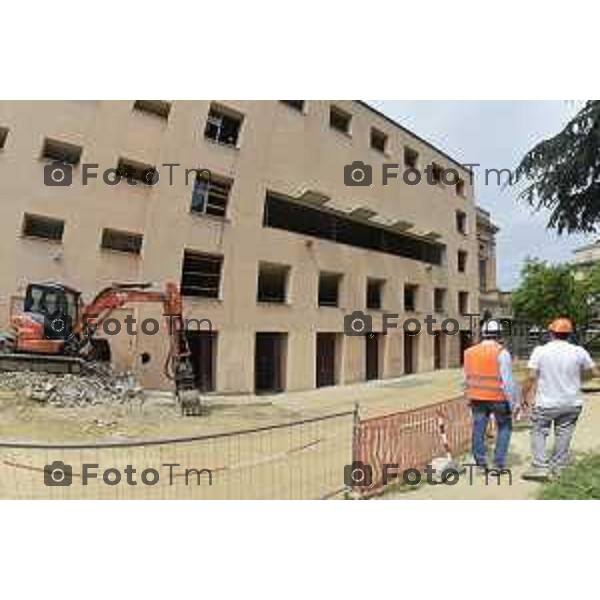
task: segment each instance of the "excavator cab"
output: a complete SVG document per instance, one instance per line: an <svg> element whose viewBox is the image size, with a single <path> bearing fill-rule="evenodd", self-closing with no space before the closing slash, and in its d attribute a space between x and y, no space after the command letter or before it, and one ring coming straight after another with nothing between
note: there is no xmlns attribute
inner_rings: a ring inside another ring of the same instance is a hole
<svg viewBox="0 0 600 600"><path fill-rule="evenodd" d="M54 283L34 283L27 287L23 308L23 312L28 316L44 326L44 334L47 339L59 340L68 338L71 334L73 326L79 321L80 292L66 286Z"/></svg>

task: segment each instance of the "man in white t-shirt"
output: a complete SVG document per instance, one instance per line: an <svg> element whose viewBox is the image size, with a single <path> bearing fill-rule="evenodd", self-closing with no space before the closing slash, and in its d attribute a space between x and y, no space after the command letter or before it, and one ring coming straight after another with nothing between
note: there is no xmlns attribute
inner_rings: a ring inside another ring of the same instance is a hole
<svg viewBox="0 0 600 600"><path fill-rule="evenodd" d="M526 387L537 385L534 402L531 437L532 469L523 475L523 479L546 480L568 464L571 439L583 405L583 399L580 392L582 377L590 376L595 369L595 365L588 352L583 348L568 341L574 330L570 319L560 318L553 321L549 327L551 339L547 344L535 348L529 360L528 367L530 372ZM553 425L555 440L553 452L548 460L546 456L546 440Z"/></svg>

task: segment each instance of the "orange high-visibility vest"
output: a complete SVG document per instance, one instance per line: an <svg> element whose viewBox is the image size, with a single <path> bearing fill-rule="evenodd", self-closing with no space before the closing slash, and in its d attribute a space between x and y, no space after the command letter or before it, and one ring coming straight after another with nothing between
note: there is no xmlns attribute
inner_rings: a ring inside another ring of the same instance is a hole
<svg viewBox="0 0 600 600"><path fill-rule="evenodd" d="M489 342L478 344L466 350L464 356L465 392L468 400L492 401L502 401L506 400L502 385L502 381L499 364L499 356L503 349L499 343L487 341Z"/></svg>

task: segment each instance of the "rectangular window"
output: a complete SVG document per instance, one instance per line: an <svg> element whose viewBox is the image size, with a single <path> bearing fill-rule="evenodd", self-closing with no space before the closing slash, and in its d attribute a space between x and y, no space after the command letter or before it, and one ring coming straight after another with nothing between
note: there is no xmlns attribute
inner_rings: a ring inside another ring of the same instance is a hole
<svg viewBox="0 0 600 600"><path fill-rule="evenodd" d="M341 109L335 106L330 106L330 127L334 129L343 133L350 134L350 129L352 115Z"/></svg>
<svg viewBox="0 0 600 600"><path fill-rule="evenodd" d="M457 254L457 261L458 271L462 273L466 272L467 256L467 252L462 250L459 250Z"/></svg>
<svg viewBox="0 0 600 600"><path fill-rule="evenodd" d="M165 120L168 120L171 108L171 102L158 100L137 100L134 104L133 109L137 111L159 117Z"/></svg>
<svg viewBox="0 0 600 600"><path fill-rule="evenodd" d="M82 147L62 141L46 138L44 141L42 152L42 159L57 161L67 164L75 165L80 162L82 151Z"/></svg>
<svg viewBox="0 0 600 600"><path fill-rule="evenodd" d="M487 291L487 259L479 259L479 281L480 291L485 292Z"/></svg>
<svg viewBox="0 0 600 600"><path fill-rule="evenodd" d="M431 168L431 177L433 181L436 185L440 183L443 169L438 165L434 163L432 163Z"/></svg>
<svg viewBox="0 0 600 600"><path fill-rule="evenodd" d="M212 175L210 178L200 176L195 179L192 195L191 209L192 213L207 214L219 217L225 217L229 198L233 181Z"/></svg>
<svg viewBox="0 0 600 600"><path fill-rule="evenodd" d="M469 296L468 292L462 291L458 293L458 307L460 315L466 315L469 311Z"/></svg>
<svg viewBox="0 0 600 600"><path fill-rule="evenodd" d="M198 252L185 250L182 267L181 288L182 295L187 296L214 298L219 298L221 274L223 261L223 257L219 255L204 254Z"/></svg>
<svg viewBox="0 0 600 600"><path fill-rule="evenodd" d="M232 110L218 105L211 105L207 120L204 134L206 138L221 144L231 146L237 146L241 127L244 116Z"/></svg>
<svg viewBox="0 0 600 600"><path fill-rule="evenodd" d="M385 153L387 146L388 140L388 136L384 133L375 128L371 128L371 133L370 140L371 148L379 151Z"/></svg>
<svg viewBox="0 0 600 600"><path fill-rule="evenodd" d="M375 279L367 279L367 300L366 304L368 309L381 309L383 304L383 292L385 280Z"/></svg>
<svg viewBox="0 0 600 600"><path fill-rule="evenodd" d="M156 181L157 174L156 167L148 164L122 158L120 158L117 167L117 171L122 178L138 181L147 185L153 185Z"/></svg>
<svg viewBox="0 0 600 600"><path fill-rule="evenodd" d="M266 198L263 219L263 226L270 227L327 240L359 248L373 250L424 262L429 264L442 265L445 255L445 246L441 243L404 234L361 222L323 210L302 205L288 198L268 192Z"/></svg>
<svg viewBox="0 0 600 600"><path fill-rule="evenodd" d="M22 229L22 235L28 237L32 237L54 241L61 241L63 236L65 223L63 220L31 214L25 214Z"/></svg>
<svg viewBox="0 0 600 600"><path fill-rule="evenodd" d="M131 233L105 228L102 232L101 248L122 252L140 255L141 251L143 239L143 235L134 233Z"/></svg>
<svg viewBox="0 0 600 600"><path fill-rule="evenodd" d="M465 184L464 180L460 179L459 180L456 184L456 195L463 197L465 196Z"/></svg>
<svg viewBox="0 0 600 600"><path fill-rule="evenodd" d="M446 308L446 289L442 288L434 288L434 311L437 313L441 313L445 312Z"/></svg>
<svg viewBox="0 0 600 600"><path fill-rule="evenodd" d="M338 274L321 272L319 275L318 302L318 306L326 306L335 307L339 306L339 291L341 279L342 276Z"/></svg>
<svg viewBox="0 0 600 600"><path fill-rule="evenodd" d="M280 265L269 263L259 263L257 301L260 302L285 303L287 298L287 290L289 270L289 266Z"/></svg>
<svg viewBox="0 0 600 600"><path fill-rule="evenodd" d="M459 233L463 234L467 234L466 222L467 224L467 214L462 211L456 211L456 228Z"/></svg>
<svg viewBox="0 0 600 600"><path fill-rule="evenodd" d="M9 133L9 129L6 127L1 127L0 125L0 149L4 148Z"/></svg>
<svg viewBox="0 0 600 600"><path fill-rule="evenodd" d="M417 306L418 286L411 284L406 284L404 287L404 310L407 312L414 312Z"/></svg>
<svg viewBox="0 0 600 600"><path fill-rule="evenodd" d="M282 103L299 112L303 112L304 106L304 100L281 100Z"/></svg>
<svg viewBox="0 0 600 600"><path fill-rule="evenodd" d="M415 150L406 146L404 149L404 165L408 168L417 168L419 153Z"/></svg>

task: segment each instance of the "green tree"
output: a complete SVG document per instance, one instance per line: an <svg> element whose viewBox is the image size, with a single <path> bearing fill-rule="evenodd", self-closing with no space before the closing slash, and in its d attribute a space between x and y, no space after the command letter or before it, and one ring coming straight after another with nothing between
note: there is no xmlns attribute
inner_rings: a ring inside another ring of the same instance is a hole
<svg viewBox="0 0 600 600"><path fill-rule="evenodd" d="M537 211L544 209L551 211L547 227L556 229L558 233L587 232L595 232L600 224L600 100L590 100L559 134L538 144L526 154L517 168L516 175L517 180L525 179L529 182L519 196Z"/></svg>
<svg viewBox="0 0 600 600"><path fill-rule="evenodd" d="M515 317L526 320L544 327L553 319L559 317L569 317L581 329L586 329L600 301L600 264L578 272L569 264L561 264L551 265L543 261L528 259L522 269L520 286L513 292L512 300Z"/></svg>

